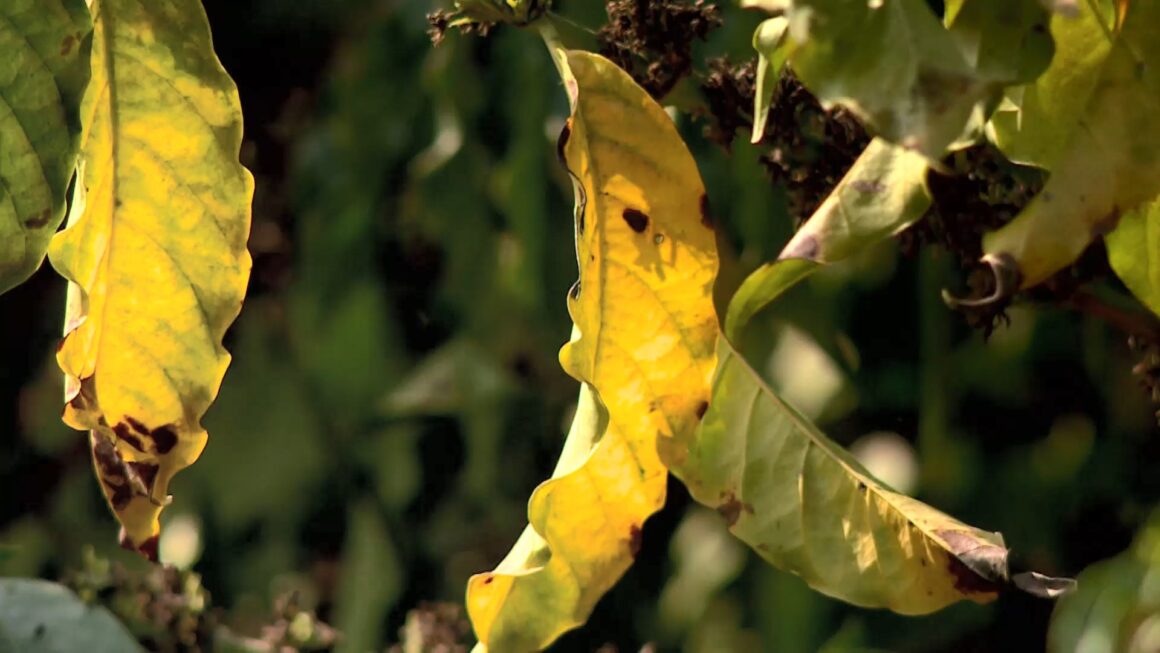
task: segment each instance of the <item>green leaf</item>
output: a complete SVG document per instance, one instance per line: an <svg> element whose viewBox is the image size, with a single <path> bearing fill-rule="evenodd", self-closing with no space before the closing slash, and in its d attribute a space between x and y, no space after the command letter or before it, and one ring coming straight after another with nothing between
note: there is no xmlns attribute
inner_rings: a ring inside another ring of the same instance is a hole
<svg viewBox="0 0 1160 653"><path fill-rule="evenodd" d="M927 165L926 158L876 137L867 147L835 188L782 251L778 261L767 263L750 275L736 292L728 308L724 331L730 339L736 341L744 325L761 309L798 281L814 271L818 265L846 258L869 243L879 240L908 226L923 215L931 200L925 184Z"/></svg>
<svg viewBox="0 0 1160 653"><path fill-rule="evenodd" d="M758 5L766 9L783 11L788 22L787 42L773 47L763 44L759 53L771 59L784 55L799 78L825 105L839 103L849 107L887 139L936 159L962 132L976 104L989 92L989 87L972 70L947 31L922 0L882 0L878 2L849 2L842 0L768 0ZM776 52L785 47L786 55Z"/></svg>
<svg viewBox="0 0 1160 653"><path fill-rule="evenodd" d="M1160 197L1148 204L1131 211L1121 217L1116 229L1105 237L1111 267L1132 293L1155 313L1160 316Z"/></svg>
<svg viewBox="0 0 1160 653"><path fill-rule="evenodd" d="M697 501L716 508L725 516L732 532L773 565L801 576L813 589L856 605L887 608L903 614L923 614L965 598L983 602L993 599L1007 579L1006 552L1001 535L970 527L918 501L894 492L875 479L852 457L770 389L724 337L718 343L719 364L710 409L683 465L672 469Z"/></svg>
<svg viewBox="0 0 1160 653"><path fill-rule="evenodd" d="M1048 649L1055 652L1082 651L1093 653L1146 653L1160 649L1160 589L1155 581L1160 575L1160 513L1157 513L1140 531L1131 549L1113 558L1093 565L1078 576L1078 591L1060 601L1053 613L1048 634Z"/></svg>
<svg viewBox="0 0 1160 653"><path fill-rule="evenodd" d="M1048 66L1053 56L1053 42L1048 27L1049 15L1040 0L966 0L961 2L947 4L944 21L969 64L982 79L1008 84L1035 80Z"/></svg>
<svg viewBox="0 0 1160 653"><path fill-rule="evenodd" d="M0 94L0 294L21 283L40 267L50 240L63 219L66 208L66 193L75 168L81 132L80 103L89 79L92 24L84 0L6 0L0 6Z"/></svg>
<svg viewBox="0 0 1160 653"><path fill-rule="evenodd" d="M788 53L788 47L781 47L786 41L785 37L789 24L787 19L781 15L762 21L756 30L753 39L753 47L759 54L757 67L755 76L756 80L754 116L751 143L758 143L762 139L778 81Z"/></svg>
<svg viewBox="0 0 1160 653"><path fill-rule="evenodd" d="M150 555L155 553L160 511L168 500L168 486L174 474L198 458L208 437L199 422L216 394L230 359L221 338L239 311L249 275L250 259L247 248L253 180L238 161L242 125L237 90L212 51L208 22L199 1L97 0L91 5L94 21L92 80L83 100L82 173L67 229L55 236L48 252L54 267L70 281L64 340L57 357L66 378L66 423L89 432L96 470L106 497L123 526L122 543Z"/></svg>
<svg viewBox="0 0 1160 653"><path fill-rule="evenodd" d="M34 579L0 578L0 652L47 653L82 651L89 653L125 653L143 650L124 627L103 607L84 604L73 592L58 584Z"/></svg>
<svg viewBox="0 0 1160 653"><path fill-rule="evenodd" d="M1031 154L1036 164L1050 168L1051 175L1043 189L1011 223L984 238L984 251L990 259L1012 259L1020 272L1021 287L1034 286L1073 261L1093 239L1114 229L1120 216L1153 199L1160 190L1160 70L1160 2L1132 2L1121 22L1095 13L1094 3L1082 3L1084 32L1056 33L1060 59L1032 86L1024 88L1024 103L1017 119L1027 131L1017 131L1004 142L1002 124L994 126L1000 146L1017 156ZM1070 81L1076 75L1087 78L1083 84ZM1038 121L1049 127L1035 128Z"/></svg>
<svg viewBox="0 0 1160 653"><path fill-rule="evenodd" d="M714 233L698 168L668 115L625 72L599 55L550 47L572 101L573 111L559 141L559 153L573 177L576 205L576 248L580 278L567 299L574 326L572 339L560 351L561 366L582 383L575 420L552 478L539 486L528 503L529 526L495 571L470 578L466 603L481 649L514 653L543 649L565 631L584 623L597 601L629 568L639 547L644 521L664 504L667 474L662 458L670 441L689 438L706 406L714 362L713 344L718 330L711 292L718 265Z"/></svg>

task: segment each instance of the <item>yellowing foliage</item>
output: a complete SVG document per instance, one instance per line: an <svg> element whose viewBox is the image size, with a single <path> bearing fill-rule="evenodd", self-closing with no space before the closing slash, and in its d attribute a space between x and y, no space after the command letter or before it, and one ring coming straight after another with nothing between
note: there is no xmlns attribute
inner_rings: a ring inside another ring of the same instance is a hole
<svg viewBox="0 0 1160 653"><path fill-rule="evenodd" d="M220 340L240 309L251 263L246 249L253 181L239 162L241 115L236 89L212 51L207 21L199 1L99 0L90 5L95 25L91 83L83 99L82 176L66 230L54 237L49 253L52 263L70 281L65 336L57 357L66 378L65 421L75 428L89 430L95 467L106 497L123 526L122 544L154 555L161 513L173 475L197 459L207 440L199 421L214 397L230 359Z"/></svg>
<svg viewBox="0 0 1160 653"><path fill-rule="evenodd" d="M687 439L706 409L709 384L715 364L714 344L718 328L710 294L719 264L704 189L694 162L665 112L618 67L598 55L575 51L555 51L574 109L560 140L560 154L574 178L577 202L575 243L581 275L567 302L576 328L559 355L564 369L583 383L576 420L553 478L537 488L529 503L529 528L495 572L477 575L469 583L466 604L482 649L507 652L539 650L567 630L584 622L596 602L630 566L638 549L644 521L663 504L667 474L657 449L676 438Z"/></svg>

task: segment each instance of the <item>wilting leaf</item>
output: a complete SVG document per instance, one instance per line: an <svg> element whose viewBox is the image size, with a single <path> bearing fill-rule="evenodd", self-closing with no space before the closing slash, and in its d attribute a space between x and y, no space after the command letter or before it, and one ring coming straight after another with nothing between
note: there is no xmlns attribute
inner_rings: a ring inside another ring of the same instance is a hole
<svg viewBox="0 0 1160 653"><path fill-rule="evenodd" d="M1160 650L1160 588L1156 581L1160 576L1160 512L1138 534L1131 549L1113 558L1093 565L1081 574L1077 591L1059 602L1052 616L1048 637L1048 650L1058 653L1081 651L1088 653L1147 653Z"/></svg>
<svg viewBox="0 0 1160 653"><path fill-rule="evenodd" d="M1034 286L1073 261L1093 239L1114 229L1120 216L1153 199L1160 190L1160 94L1160 3L1140 2L1129 5L1119 32L1110 16L1096 16L1092 3L1082 3L1084 33L1057 33L1058 59L1034 86L1025 87L1018 119L1029 131L1016 133L1005 143L1001 126L996 125L1000 145L1016 155L1029 154L1033 162L1050 168L1051 175L1041 193L1009 224L984 238L984 251L992 258L1010 257L1018 267L1022 287ZM1090 87L1070 81L1079 74L1091 78ZM1049 125L1037 130L1033 125L1040 122Z"/></svg>
<svg viewBox="0 0 1160 653"><path fill-rule="evenodd" d="M961 134L975 105L986 95L990 87L973 72L948 32L922 0L883 0L879 2L847 2L843 0L768 0L756 4L764 9L783 11L789 24L785 42L760 52L771 59L784 55L802 82L825 104L844 104L873 126L881 136L932 157L940 157L945 147ZM784 54L773 51L784 48Z"/></svg>
<svg viewBox="0 0 1160 653"><path fill-rule="evenodd" d="M4 0L0 5L0 93L0 294L24 281L40 266L51 238L65 215L67 190L74 171L81 132L80 102L88 81L92 25L84 0Z"/></svg>
<svg viewBox="0 0 1160 653"><path fill-rule="evenodd" d="M127 630L103 607L84 604L73 592L58 584L32 579L0 578L0 652L17 652L84 651L92 653L129 653L142 650Z"/></svg>
<svg viewBox="0 0 1160 653"><path fill-rule="evenodd" d="M472 577L468 587L467 607L482 647L496 652L540 650L565 631L584 622L597 601L629 567L639 546L643 523L665 501L666 471L657 452L672 438L688 439L704 410L715 360L713 350L717 327L710 293L717 269L715 240L697 167L665 112L621 70L602 57L583 52L555 51L574 109L560 140L560 152L574 178L577 199L576 230L580 277L567 302L575 324L572 340L559 353L564 370L583 382L577 414L553 478L538 487L529 502L529 527L496 571Z"/></svg>
<svg viewBox="0 0 1160 653"><path fill-rule="evenodd" d="M1109 261L1113 269L1129 290L1155 313L1160 316L1160 197L1122 216L1115 230L1106 237Z"/></svg>
<svg viewBox="0 0 1160 653"><path fill-rule="evenodd" d="M220 340L239 310L251 264L246 248L253 180L238 161L242 121L236 89L213 53L205 14L197 0L158 3L145 0L100 0L92 4L94 23L92 82L83 101L82 182L65 230L55 237L48 252L55 268L70 281L65 336L57 357L66 377L65 421L75 428L89 430L96 470L106 496L123 526L122 543L150 555L155 550L158 521L172 475L197 459L207 440L199 421L215 395L230 359Z"/></svg>
<svg viewBox="0 0 1160 653"><path fill-rule="evenodd" d="M762 308L821 264L846 258L869 242L878 240L908 226L921 217L930 204L930 197L925 185L927 161L920 155L876 137L867 147L831 193L785 247L778 261L765 264L746 279L730 301L725 323L725 333L736 342L741 327Z"/></svg>

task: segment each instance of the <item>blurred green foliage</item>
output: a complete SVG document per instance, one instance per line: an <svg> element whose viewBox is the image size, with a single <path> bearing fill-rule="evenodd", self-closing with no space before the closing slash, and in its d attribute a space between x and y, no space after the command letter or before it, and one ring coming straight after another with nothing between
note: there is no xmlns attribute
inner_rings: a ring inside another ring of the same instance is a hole
<svg viewBox="0 0 1160 653"><path fill-rule="evenodd" d="M237 632L256 632L277 597L290 595L345 633L340 651L383 650L423 600L460 602L467 576L494 566L524 526L527 496L551 472L577 389L555 360L570 330L564 297L575 275L569 181L555 160L554 142L566 113L565 99L546 52L534 35L503 27L486 39L452 36L433 49L425 32L428 3L400 0L205 0L219 55L238 83L248 123L244 158L258 180L251 247L256 262L248 302L227 343L235 359L206 423L211 439L201 461L177 477L162 557L194 568ZM1069 575L1126 549L1160 495L1160 438L1123 336L1098 321L1051 306L1018 306L988 342L942 305L938 291L964 283L952 259L929 250L907 258L890 244L828 269L788 295L755 331L771 353L764 373L781 384L799 383L789 369L825 370L808 394L823 426L840 444L896 433L855 445L877 451L885 474L915 467L913 493L971 523L1003 532L1009 545L1037 571ZM1032 651L1044 648L1051 603L1013 594L987 606L960 605L920 620L855 609L815 594L796 578L773 570L728 536L718 515L694 506L675 482L667 507L646 525L639 560L583 629L565 636L552 650L589 652L607 643L629 652L651 642L661 651ZM44 269L28 284L0 298L0 575L57 578L82 567L85 547L137 569L144 563L115 548L115 523L98 494L82 436L59 423L61 383L52 358L64 297L63 284ZM677 120L702 170L716 214L744 270L774 256L793 231L783 189L768 183L753 147L738 139L729 155L702 137L703 121L683 116ZM700 63L721 53L746 60L757 17L724 3L724 27L697 49ZM557 5L575 23L595 29L604 19L600 4L572 1Z"/></svg>

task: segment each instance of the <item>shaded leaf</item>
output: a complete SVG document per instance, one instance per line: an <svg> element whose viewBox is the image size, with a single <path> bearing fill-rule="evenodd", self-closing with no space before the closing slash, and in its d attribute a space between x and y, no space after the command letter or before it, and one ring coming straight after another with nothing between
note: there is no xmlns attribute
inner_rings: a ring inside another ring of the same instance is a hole
<svg viewBox="0 0 1160 653"><path fill-rule="evenodd" d="M842 0L767 0L754 4L767 10L784 12L788 23L786 42L771 48L764 44L760 53L771 60L784 55L799 78L826 106L835 103L845 105L871 124L882 137L935 158L960 135L975 105L989 92L989 86L974 73L947 31L922 0L884 0L880 2L846 2Z"/></svg>
<svg viewBox="0 0 1160 653"><path fill-rule="evenodd" d="M1016 118L1027 131L1007 132L1003 122L994 126L999 144L1015 158L1025 158L1052 171L1045 187L1011 223L984 238L984 252L991 258L1011 257L1020 271L1021 287L1034 286L1073 261L1093 239L1114 230L1121 215L1154 198L1160 190L1160 97L1160 3L1131 3L1118 33L1110 15L1096 15L1093 3L1082 3L1084 32L1056 33L1059 55L1036 85L1023 89L1023 104ZM1088 77L1085 85L1072 80L1076 76Z"/></svg>
<svg viewBox="0 0 1160 653"><path fill-rule="evenodd" d="M92 81L83 101L82 176L66 229L55 237L48 252L55 268L70 281L65 333L57 358L66 376L66 422L75 428L90 430L94 461L103 490L123 526L122 543L150 555L155 552L158 522L172 476L198 458L207 440L199 421L215 396L230 358L220 340L239 310L251 266L246 246L253 181L237 160L241 139L241 116L236 89L212 51L207 20L198 0L157 3L140 0L99 0L93 3L94 31Z"/></svg>
<svg viewBox="0 0 1160 653"><path fill-rule="evenodd" d="M0 6L0 96L0 294L26 280L41 264L50 240L65 215L67 190L74 171L81 133L80 100L88 81L92 25L84 0L5 0Z"/></svg>
<svg viewBox="0 0 1160 653"><path fill-rule="evenodd" d="M1133 294L1155 313L1160 316L1160 197L1147 204L1127 213L1121 217L1116 229L1106 236L1109 263L1115 272Z"/></svg>
<svg viewBox="0 0 1160 653"><path fill-rule="evenodd" d="M1160 512L1141 529L1131 549L1115 557L1093 565L1079 575L1077 591L1061 600L1053 612L1048 633L1048 650L1059 653L1082 651L1089 653L1146 653L1160 649L1160 589L1155 581L1160 575Z"/></svg>
<svg viewBox="0 0 1160 653"><path fill-rule="evenodd" d="M529 527L496 571L472 577L468 587L467 608L482 648L503 652L540 650L563 632L584 622L598 599L627 571L639 546L643 523L664 501L667 474L657 451L673 438L687 439L704 409L714 362L713 343L718 327L710 295L717 268L715 240L697 167L665 112L621 70L604 58L584 52L553 50L574 107L560 140L560 152L575 180L577 253L581 275L567 302L575 324L572 340L559 353L564 370L583 382L575 420L552 479L539 486L529 502Z"/></svg>
<svg viewBox="0 0 1160 653"><path fill-rule="evenodd" d="M879 240L908 226L923 215L931 200L925 184L926 158L876 137L867 147L831 193L784 248L777 262L767 263L747 277L730 302L725 323L725 334L736 342L742 327L762 308L821 264L846 258L870 242Z"/></svg>
<svg viewBox="0 0 1160 653"><path fill-rule="evenodd" d="M981 78L997 82L1014 83L1035 80L1048 66L1053 56L1053 42L1048 27L1049 15L1041 0L965 0L947 3L944 21L968 63Z"/></svg>
<svg viewBox="0 0 1160 653"><path fill-rule="evenodd" d="M126 629L104 607L85 604L71 591L59 584L34 579L0 578L0 651L25 653L85 651L92 653L125 653L143 650Z"/></svg>

